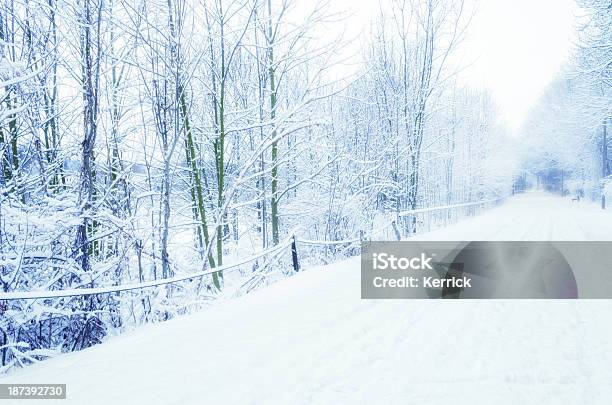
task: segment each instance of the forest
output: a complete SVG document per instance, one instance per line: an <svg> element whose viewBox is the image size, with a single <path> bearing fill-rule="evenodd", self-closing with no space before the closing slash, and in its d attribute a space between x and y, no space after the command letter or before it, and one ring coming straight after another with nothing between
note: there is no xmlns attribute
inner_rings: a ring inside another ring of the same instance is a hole
<svg viewBox="0 0 612 405"><path fill-rule="evenodd" d="M606 1L578 0L581 12L578 17L577 42L573 55L560 72L552 81L531 110L524 126L523 168L535 177L554 177L554 181L547 182L560 194L601 201L604 208L606 196L612 199L612 190L609 175L612 174L609 154L610 142L608 135L612 121L612 4Z"/></svg>
<svg viewBox="0 0 612 405"><path fill-rule="evenodd" d="M358 253L361 240L401 239L457 220L525 188L526 179L557 168L567 175L561 194L580 194L595 201L605 195L612 170L608 156L612 107L612 5L606 0L578 0L581 12L575 53L533 109L520 136L510 136L489 93L459 80L463 67L456 59L477 7L468 0L382 0L368 31L357 39L346 37L332 27L345 17L325 1L269 0L0 0L0 373L34 363L60 352L78 351L126 330L204 309L214 300L242 295L294 273L299 267L330 262ZM430 207L460 207L430 212ZM81 289L83 294L62 294ZM356 49L348 58L345 49Z"/></svg>

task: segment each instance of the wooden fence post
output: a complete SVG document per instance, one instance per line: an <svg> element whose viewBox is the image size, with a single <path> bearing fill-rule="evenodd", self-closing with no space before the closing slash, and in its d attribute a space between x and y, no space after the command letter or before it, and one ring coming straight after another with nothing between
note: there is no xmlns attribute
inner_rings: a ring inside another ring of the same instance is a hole
<svg viewBox="0 0 612 405"><path fill-rule="evenodd" d="M299 272L300 268L298 260L297 250L296 243L296 238L294 234L293 236L291 246L292 256L292 260L293 268L295 272Z"/></svg>
<svg viewBox="0 0 612 405"><path fill-rule="evenodd" d="M395 221L392 221L392 226L397 240L400 241L401 239L401 235L398 229L397 225Z"/></svg>

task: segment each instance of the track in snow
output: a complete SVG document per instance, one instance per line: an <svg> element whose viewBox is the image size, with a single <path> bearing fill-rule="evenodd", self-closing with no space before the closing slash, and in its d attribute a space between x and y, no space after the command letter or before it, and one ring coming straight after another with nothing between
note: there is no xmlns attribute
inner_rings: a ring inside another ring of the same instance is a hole
<svg viewBox="0 0 612 405"><path fill-rule="evenodd" d="M81 352L67 354L17 372L0 382L67 383L68 404L267 404L464 404L553 404L564 403L609 404L612 397L612 302L607 300L556 301L538 300L456 301L361 300L359 260L355 258L328 266L309 270L242 298L222 303L206 311L128 333ZM612 213L586 203L575 203L545 194L527 193L472 219L418 237L433 240L612 240Z"/></svg>

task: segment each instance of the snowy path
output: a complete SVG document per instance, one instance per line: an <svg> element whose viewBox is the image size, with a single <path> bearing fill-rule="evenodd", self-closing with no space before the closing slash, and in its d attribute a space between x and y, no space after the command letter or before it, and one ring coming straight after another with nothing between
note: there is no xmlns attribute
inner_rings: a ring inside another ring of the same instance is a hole
<svg viewBox="0 0 612 405"><path fill-rule="evenodd" d="M597 204L586 202L575 203L568 199L559 198L546 193L530 192L511 199L502 206L488 211L482 215L466 220L447 228L421 235L418 239L429 240L560 240L612 240L612 209L602 211Z"/></svg>
<svg viewBox="0 0 612 405"><path fill-rule="evenodd" d="M607 300L557 301L368 301L360 299L359 260L351 259L331 266L309 270L243 298L223 303L202 313L142 328L81 352L64 355L13 374L0 382L68 383L68 404L266 404L492 404L609 404L612 397L612 302ZM612 213L585 203L578 204L543 194L532 193L514 198L502 206L442 230L420 236L424 239L573 240L612 240Z"/></svg>

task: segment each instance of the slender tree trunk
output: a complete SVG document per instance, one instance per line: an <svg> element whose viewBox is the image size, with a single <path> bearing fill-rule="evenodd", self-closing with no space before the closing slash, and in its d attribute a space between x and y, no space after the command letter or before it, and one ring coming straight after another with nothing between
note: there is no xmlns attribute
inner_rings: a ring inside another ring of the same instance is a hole
<svg viewBox="0 0 612 405"><path fill-rule="evenodd" d="M223 157L225 129L224 105L225 91L225 61L224 34L224 23L222 9L219 10L221 35L220 41L221 49L220 61L221 60L220 78L216 69L216 56L214 50L214 41L211 22L210 23L208 10L206 8L205 13L207 30L209 38L209 52L211 71L212 102L213 112L213 123L216 137L214 143L215 164L217 179L217 197L218 219L219 223L215 232L217 260L217 265L221 266L223 262L223 252L222 239L223 227L221 219L223 218L222 207L224 177L224 166ZM222 271L213 273L213 282L217 288L221 288L223 275ZM213 267L214 265L211 254L209 254L209 261ZM220 93L217 92L217 86L219 80ZM206 248L210 252L212 249Z"/></svg>
<svg viewBox="0 0 612 405"><path fill-rule="evenodd" d="M607 136L607 119L603 121L602 130L602 157L601 161L602 173L603 178L607 177L609 174L608 153Z"/></svg>
<svg viewBox="0 0 612 405"><path fill-rule="evenodd" d="M275 120L276 114L277 100L273 50L274 40L273 36L272 15L272 11L271 0L268 0L268 32L267 36L268 66L268 76L270 91L270 116L272 128L271 163L271 212L272 239L273 245L277 245L280 239L279 234L278 196L278 151L277 134Z"/></svg>
<svg viewBox="0 0 612 405"><path fill-rule="evenodd" d="M204 252L210 241L205 210L203 187L199 169L196 162L196 152L193 137L193 133L188 114L185 92L181 88L180 93L180 104L184 128L186 132L187 142L187 159L191 166L194 182L194 189L192 189L193 197L200 223L199 232L203 237L203 243L201 247ZM211 267L215 267L215 262L210 252L208 258Z"/></svg>
<svg viewBox="0 0 612 405"><path fill-rule="evenodd" d="M606 178L609 173L608 157L607 136L607 120L604 120L603 124L602 133L602 153L601 162L602 174L602 178ZM606 187L602 186L601 195L601 208L604 209L606 208L606 203L605 188Z"/></svg>
<svg viewBox="0 0 612 405"><path fill-rule="evenodd" d="M94 179L95 175L94 166L94 150L97 132L98 96L99 77L100 43L101 3L97 4L99 8L89 0L85 0L83 7L83 14L82 19L83 31L81 47L83 68L82 85L84 105L83 118L84 138L82 142L82 156L80 202L84 214L90 209L95 198ZM77 232L77 245L80 250L80 263L84 271L90 271L90 257L94 252L88 234L94 232L96 226L95 221L91 222L86 213ZM95 32L91 32L95 27Z"/></svg>

